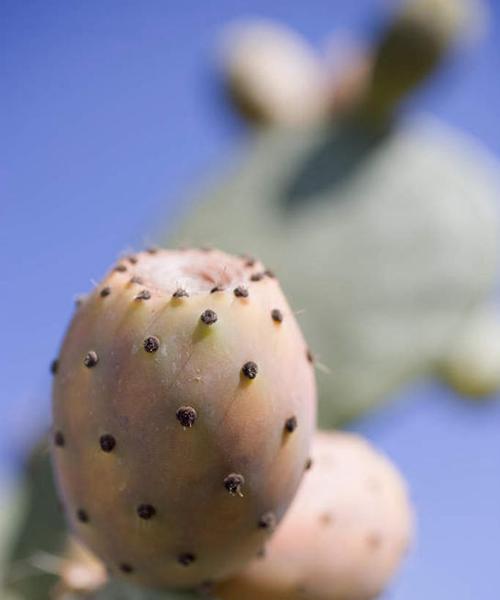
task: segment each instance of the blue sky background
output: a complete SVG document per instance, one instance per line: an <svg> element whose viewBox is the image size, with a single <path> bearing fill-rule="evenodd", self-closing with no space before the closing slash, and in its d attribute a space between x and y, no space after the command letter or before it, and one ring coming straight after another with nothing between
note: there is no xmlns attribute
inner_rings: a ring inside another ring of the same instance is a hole
<svg viewBox="0 0 500 600"><path fill-rule="evenodd" d="M335 29L350 28L363 36L380 17L381 0L318 0L314 3L297 0L130 1L126 0L0 0L0 336L0 466L5 469L16 464L25 440L39 423L48 421L49 367L72 311L74 294L87 290L122 250L141 247L168 223L191 187L210 174L245 134L245 128L223 103L212 68L213 50L217 31L229 19L249 14L278 18L299 29L316 45ZM354 425L397 460L410 482L420 521L419 542L388 598L395 600L497 600L500 593L500 406L498 400L482 406L465 403L433 382L421 382L383 412ZM413 101L412 110L429 110L454 125L474 134L499 157L500 153L500 3L492 1L490 35L473 51L465 52Z"/></svg>

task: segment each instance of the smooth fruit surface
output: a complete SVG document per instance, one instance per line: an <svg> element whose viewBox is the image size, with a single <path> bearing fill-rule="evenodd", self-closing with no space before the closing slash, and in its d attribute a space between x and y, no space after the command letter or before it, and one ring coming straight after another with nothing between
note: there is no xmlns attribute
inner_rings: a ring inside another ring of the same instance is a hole
<svg viewBox="0 0 500 600"><path fill-rule="evenodd" d="M255 260L203 249L174 251L154 250L122 259L78 308L62 346L55 371L53 393L53 461L61 497L72 531L104 562L113 574L153 587L189 587L232 574L259 551L272 531L260 523L269 514L279 523L301 482L315 420L316 404L314 374L303 337L275 277ZM279 309L281 321L273 316Z"/></svg>

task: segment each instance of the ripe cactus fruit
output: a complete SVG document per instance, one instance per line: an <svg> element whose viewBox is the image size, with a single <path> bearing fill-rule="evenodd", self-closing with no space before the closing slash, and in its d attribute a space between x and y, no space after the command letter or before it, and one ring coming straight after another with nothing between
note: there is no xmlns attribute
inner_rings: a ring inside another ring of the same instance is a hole
<svg viewBox="0 0 500 600"><path fill-rule="evenodd" d="M121 261L78 309L61 348L53 392L54 441L52 452L58 486L72 531L117 575L153 587L189 587L231 575L253 557L266 540L270 530L260 526L263 518L280 522L302 478L315 422L316 400L313 367L306 359L306 344L276 279L265 273L263 265L214 250L154 250ZM277 307L284 318L278 324L270 315ZM291 418L297 427L286 431ZM262 274L257 282L251 276Z"/></svg>
<svg viewBox="0 0 500 600"><path fill-rule="evenodd" d="M215 586L213 595L221 600L302 600L309 598L316 600L369 600L380 594L394 573L409 543L412 530L412 515L402 478L391 463L358 436L342 433L318 433L313 444L312 456L313 463L290 510L276 533L270 541L262 558L257 558L240 574Z"/></svg>

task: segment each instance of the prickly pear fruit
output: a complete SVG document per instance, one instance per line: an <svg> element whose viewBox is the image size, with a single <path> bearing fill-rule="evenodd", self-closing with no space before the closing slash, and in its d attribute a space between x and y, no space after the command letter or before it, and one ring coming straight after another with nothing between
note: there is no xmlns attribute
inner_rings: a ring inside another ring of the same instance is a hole
<svg viewBox="0 0 500 600"><path fill-rule="evenodd" d="M278 23L262 19L250 19L229 26L223 38L220 55L221 69L225 78L230 96L240 111L252 121L267 125L279 125L283 126L298 125L321 120L327 107L327 76L320 58L299 34Z"/></svg>
<svg viewBox="0 0 500 600"><path fill-rule="evenodd" d="M256 554L287 509L302 478L315 421L315 385L313 369L302 334L273 274L253 259L233 257L215 250L153 251L123 259L80 306L67 333L56 366L53 393L53 461L61 497L72 530L116 575L153 587L188 587L232 574Z"/></svg>
<svg viewBox="0 0 500 600"><path fill-rule="evenodd" d="M356 435L340 433L318 433L313 444L311 472L307 474L290 510L277 532L270 541L263 557L255 560L240 574L228 581L216 585L214 596L223 600L302 600L307 597L316 600L368 600L377 596L389 582L408 546L412 529L412 516L404 484L401 477L392 464Z"/></svg>

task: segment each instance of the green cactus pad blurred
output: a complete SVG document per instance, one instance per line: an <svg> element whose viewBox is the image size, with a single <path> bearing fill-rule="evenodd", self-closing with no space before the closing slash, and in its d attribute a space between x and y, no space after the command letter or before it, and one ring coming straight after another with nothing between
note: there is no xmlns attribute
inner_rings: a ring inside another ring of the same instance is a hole
<svg viewBox="0 0 500 600"><path fill-rule="evenodd" d="M271 129L254 136L229 175L202 192L180 225L166 236L170 243L215 245L227 251L243 250L262 258L278 275L319 364L320 414L324 426L341 423L377 406L412 379L432 374L459 341L462 328L482 313L493 294L498 263L498 217L495 204L498 193L498 165L492 157L473 140L429 117L422 117L392 128L373 130L348 122L291 130ZM473 381L478 372L472 367L464 376Z"/></svg>
<svg viewBox="0 0 500 600"><path fill-rule="evenodd" d="M19 487L6 501L6 506L1 507L6 522L2 525L2 543L9 541L9 545L1 549L6 565L0 571L6 591L2 591L2 599L7 592L13 594L13 598L25 598L30 600L45 599L49 597L49 591L59 577L53 571L53 566L62 550L66 536L64 521L53 484L51 468L45 441L37 446L27 462L24 475Z"/></svg>

